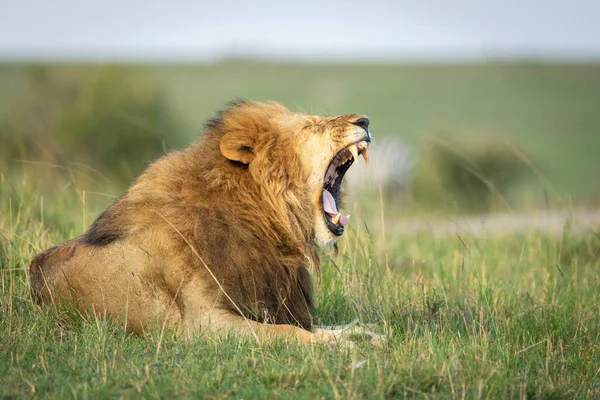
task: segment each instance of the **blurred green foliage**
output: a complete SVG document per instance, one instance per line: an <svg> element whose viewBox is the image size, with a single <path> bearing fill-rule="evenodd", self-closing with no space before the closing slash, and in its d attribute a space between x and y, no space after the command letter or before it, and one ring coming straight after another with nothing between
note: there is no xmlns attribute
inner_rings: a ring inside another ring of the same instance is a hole
<svg viewBox="0 0 600 400"><path fill-rule="evenodd" d="M532 173L514 148L504 143L493 141L450 142L438 139L430 142L423 150L422 158L416 172L413 186L415 201L425 207L450 210L477 212L495 211L519 208L509 200L510 189L527 177L531 178Z"/></svg>
<svg viewBox="0 0 600 400"><path fill-rule="evenodd" d="M31 67L25 69L25 77L8 115L2 119L0 127L0 139L4 145L0 148L1 158L46 162L63 166L74 163L78 163L101 172L111 180L128 181L140 171L145 164L169 148L183 146L181 128L173 117L166 97L151 80L140 71L119 67Z"/></svg>
<svg viewBox="0 0 600 400"><path fill-rule="evenodd" d="M436 211L482 211L501 208L567 207L571 205L596 206L600 205L600 182L597 177L600 166L600 65L590 64L384 65L301 65L234 61L210 65L127 66L113 67L83 66L40 66L0 65L0 165L12 169L20 168L17 160L46 161L62 166L77 166L80 170L94 168L117 185L116 194L150 161L167 149L184 147L200 134L203 123L228 101L237 98L278 101L296 111L332 115L352 112L369 114L374 141L383 137L400 138L415 149L416 159L413 206ZM102 186L81 186L81 190L103 191ZM377 198L376 188L370 196Z"/></svg>

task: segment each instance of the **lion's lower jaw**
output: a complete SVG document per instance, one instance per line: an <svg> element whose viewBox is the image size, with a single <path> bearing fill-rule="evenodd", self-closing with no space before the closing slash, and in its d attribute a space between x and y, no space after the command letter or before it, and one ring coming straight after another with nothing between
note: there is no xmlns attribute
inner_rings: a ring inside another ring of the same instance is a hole
<svg viewBox="0 0 600 400"><path fill-rule="evenodd" d="M315 224L314 231L315 229L315 240L316 244L322 247L331 247L336 244L340 237L332 233L327 227L325 223L322 218L319 218Z"/></svg>

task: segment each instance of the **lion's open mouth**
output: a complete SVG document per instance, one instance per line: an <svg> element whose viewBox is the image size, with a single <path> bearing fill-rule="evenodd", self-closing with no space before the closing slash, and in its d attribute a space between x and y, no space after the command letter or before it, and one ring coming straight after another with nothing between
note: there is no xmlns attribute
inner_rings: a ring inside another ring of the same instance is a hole
<svg viewBox="0 0 600 400"><path fill-rule="evenodd" d="M325 222L328 229L337 236L341 236L344 232L344 228L348 223L349 215L345 216L338 212L341 187L342 181L345 174L354 161L358 158L359 154L362 154L367 164L369 160L367 151L368 141L362 140L354 143L340 151L334 156L327 169L324 179L324 187L322 195L322 208Z"/></svg>

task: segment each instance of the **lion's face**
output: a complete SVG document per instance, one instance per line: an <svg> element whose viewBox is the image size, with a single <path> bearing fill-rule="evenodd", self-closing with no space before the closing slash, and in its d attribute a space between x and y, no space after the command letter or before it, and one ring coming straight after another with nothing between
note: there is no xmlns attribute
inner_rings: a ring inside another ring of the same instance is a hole
<svg viewBox="0 0 600 400"><path fill-rule="evenodd" d="M300 113L294 113L277 104L243 103L245 118L235 121L235 112L227 115L230 127L242 128L233 130L223 136L220 143L221 152L228 159L248 165L248 172L263 184L271 185L280 180L285 179L287 185L308 193L314 209L314 231L317 244L325 246L334 244L344 232L349 216L342 215L339 210L341 188L344 175L361 153L368 163L367 149L371 142L371 136L368 129L369 119L363 115L350 114L336 117L312 116ZM246 123L251 118L252 124Z"/></svg>
<svg viewBox="0 0 600 400"><path fill-rule="evenodd" d="M352 114L333 117L308 116L300 114L289 119L302 119L302 124L294 123L301 128L295 132L298 139L298 150L304 170L308 172L307 181L314 205L315 217L314 221L315 239L319 245L325 246L333 244L343 235L345 226L349 223L349 215L343 215L340 211L340 198L342 182L345 174L353 163L362 154L368 163L367 148L371 142L371 136L368 128L369 120L366 116Z"/></svg>

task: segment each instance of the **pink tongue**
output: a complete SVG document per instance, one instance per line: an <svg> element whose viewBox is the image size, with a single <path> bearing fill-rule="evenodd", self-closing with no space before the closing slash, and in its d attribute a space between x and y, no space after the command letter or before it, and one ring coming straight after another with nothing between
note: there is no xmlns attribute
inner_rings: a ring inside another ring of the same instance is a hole
<svg viewBox="0 0 600 400"><path fill-rule="evenodd" d="M324 189L322 197L323 208L326 213L328 213L332 218L339 214L339 212L336 205L335 200L331 193ZM340 215L340 220L339 218L338 224L342 226L346 226L348 224L349 216Z"/></svg>
<svg viewBox="0 0 600 400"><path fill-rule="evenodd" d="M336 205L335 200L331 193L326 190L324 190L322 195L323 207L324 211L328 213L329 215L334 216L338 214L337 206Z"/></svg>

